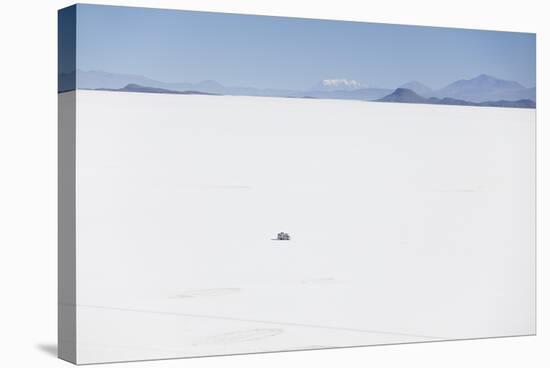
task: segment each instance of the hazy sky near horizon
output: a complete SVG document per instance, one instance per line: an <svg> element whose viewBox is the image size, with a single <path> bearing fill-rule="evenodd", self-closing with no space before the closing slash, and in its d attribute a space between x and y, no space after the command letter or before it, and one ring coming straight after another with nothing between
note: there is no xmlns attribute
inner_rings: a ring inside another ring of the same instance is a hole
<svg viewBox="0 0 550 368"><path fill-rule="evenodd" d="M88 5L78 4L77 9L77 68L83 70L97 70L115 73L136 74L167 82L197 82L203 80L214 80L228 86L242 86L264 88L308 89L323 79L343 79L356 80L364 86L394 88L408 81L417 80L433 88L439 88L458 79L469 79L481 74L487 74L504 79L517 81L527 87L535 86L535 34L486 31L294 18L273 17L142 8Z"/></svg>

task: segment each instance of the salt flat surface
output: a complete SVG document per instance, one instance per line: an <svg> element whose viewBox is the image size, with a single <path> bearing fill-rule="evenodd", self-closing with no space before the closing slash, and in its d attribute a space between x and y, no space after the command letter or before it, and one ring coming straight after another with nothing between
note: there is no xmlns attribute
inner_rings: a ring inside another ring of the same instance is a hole
<svg viewBox="0 0 550 368"><path fill-rule="evenodd" d="M113 361L224 354L530 334L535 332L534 162L535 110L254 97L175 95L88 91L77 91L77 337L79 362ZM271 240L281 231L291 234L291 241Z"/></svg>

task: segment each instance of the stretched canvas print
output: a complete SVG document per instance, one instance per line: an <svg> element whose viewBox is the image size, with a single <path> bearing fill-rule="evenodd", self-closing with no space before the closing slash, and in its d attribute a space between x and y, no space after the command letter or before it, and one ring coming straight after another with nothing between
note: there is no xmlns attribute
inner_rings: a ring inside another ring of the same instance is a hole
<svg viewBox="0 0 550 368"><path fill-rule="evenodd" d="M59 357L77 364L331 348L535 334L535 34L157 9L77 4L59 12Z"/></svg>

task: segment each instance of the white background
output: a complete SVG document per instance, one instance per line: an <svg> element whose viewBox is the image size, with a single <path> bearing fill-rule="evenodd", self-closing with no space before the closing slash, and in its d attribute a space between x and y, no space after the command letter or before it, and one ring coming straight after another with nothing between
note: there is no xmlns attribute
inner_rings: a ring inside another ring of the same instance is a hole
<svg viewBox="0 0 550 368"><path fill-rule="evenodd" d="M42 1L2 2L0 29L2 74L0 116L0 364L5 367L44 367L69 365L55 358L57 298L57 244L57 197L57 115L56 70L57 46L56 9L72 3L68 1L50 0ZM550 32L543 2L526 0L518 2L468 0L448 2L423 0L374 2L343 0L329 2L289 0L238 0L106 1L101 3L305 17L489 29L537 32L538 154L538 336L331 350L138 363L129 364L156 367L202 367L233 366L237 367L326 366L363 367L367 365L378 367L546 367L549 363L550 332L543 308L548 297L544 247L546 231L550 225L545 214L549 203L542 190L549 174L546 166L548 151L542 143L550 139L543 123L547 107L546 85L548 73L544 67L550 48Z"/></svg>

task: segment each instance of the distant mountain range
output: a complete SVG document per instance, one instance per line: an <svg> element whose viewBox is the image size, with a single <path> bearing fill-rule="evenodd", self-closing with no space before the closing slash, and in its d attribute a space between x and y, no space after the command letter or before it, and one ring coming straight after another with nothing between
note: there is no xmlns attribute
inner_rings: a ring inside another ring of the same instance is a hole
<svg viewBox="0 0 550 368"><path fill-rule="evenodd" d="M161 88L150 87L148 86L144 86L136 84L129 84L124 87L120 88L98 88L94 90L108 91L131 92L152 93L169 94L202 95L220 95L218 94L210 93L198 91L189 90L183 91L178 91Z"/></svg>
<svg viewBox="0 0 550 368"><path fill-rule="evenodd" d="M468 106L504 107L523 108L535 108L535 102L528 99L522 99L513 101L507 100L490 101L476 102L446 97L442 98L433 97L427 98L421 96L412 90L404 88L398 88L393 93L375 101L380 102L408 103L423 104L453 105Z"/></svg>
<svg viewBox="0 0 550 368"><path fill-rule="evenodd" d="M217 82L212 80L206 80L198 83L178 82L175 83L159 81L138 75L128 74L111 73L100 71L87 71L77 70L77 89L121 89L128 85L132 84L175 91L195 91L215 94L232 95L271 96L297 97L302 93L294 90L270 89L262 89L246 87L230 87L224 86ZM67 88L74 79L74 73L60 75L59 82L61 91L71 89Z"/></svg>
<svg viewBox="0 0 550 368"><path fill-rule="evenodd" d="M451 98L475 102L506 100L513 101L523 99L536 100L536 87L527 88L516 82L499 79L485 74L482 74L474 78L468 79L458 80L438 90L433 90L419 82L410 82L399 87L409 89L423 97Z"/></svg>
<svg viewBox="0 0 550 368"><path fill-rule="evenodd" d="M434 93L433 89L417 81L411 81L400 86L399 88L409 89L424 97L431 97Z"/></svg>
<svg viewBox="0 0 550 368"><path fill-rule="evenodd" d="M466 80L465 79L454 82L443 88L437 91L431 96L425 97L447 97L477 102L503 100L512 100L527 99L535 101L536 97L536 88L527 88L516 82L503 80L483 74L474 78Z"/></svg>
<svg viewBox="0 0 550 368"><path fill-rule="evenodd" d="M482 106L536 107L536 87L528 88L516 82L504 80L483 74L471 79L458 80L440 89L435 90L418 81L413 81L403 84L396 89L372 87L365 87L355 80L339 79L326 79L316 84L309 90L275 89L267 89L239 86L225 86L213 80L207 80L196 83L183 82L179 83L162 82L139 75L110 73L99 71L86 71L78 70L76 76L78 89L90 89L113 90L135 92L145 92L148 88L150 93L173 93L256 96L360 100L378 101L407 102L411 103L415 99L422 103ZM70 90L75 81L75 73L59 75L59 91ZM416 96L412 96L402 90L412 91Z"/></svg>
<svg viewBox="0 0 550 368"><path fill-rule="evenodd" d="M295 93L299 96L304 96L322 99L335 99L358 100L367 100L371 101L376 100L385 96L392 92L392 89L380 88L359 88L361 89L349 90L339 90L329 91L313 90Z"/></svg>

